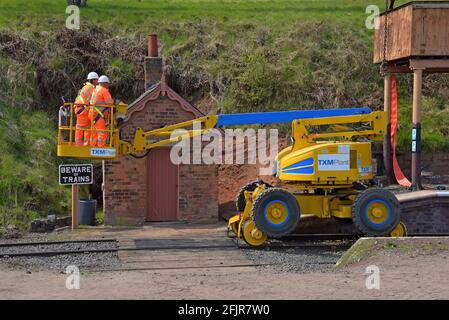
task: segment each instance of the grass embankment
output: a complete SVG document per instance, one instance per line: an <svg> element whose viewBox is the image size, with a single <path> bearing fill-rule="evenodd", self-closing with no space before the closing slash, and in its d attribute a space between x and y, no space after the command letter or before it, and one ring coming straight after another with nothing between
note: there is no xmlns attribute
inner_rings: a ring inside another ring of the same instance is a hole
<svg viewBox="0 0 449 320"><path fill-rule="evenodd" d="M56 178L58 161L55 156L56 116L61 95L73 100L87 72L93 70L109 75L113 82L112 91L115 97L130 102L143 92L143 57L146 53L147 33L154 32L160 36L160 47L166 63L166 74L171 86L194 103L202 101L211 104L213 112L237 112L316 108L351 107L368 106L374 109L382 108L383 86L377 66L372 65L372 30L365 29L366 5L376 4L383 8L383 1L177 1L88 0L88 8L81 9L81 30L70 31L64 28L66 2L49 0L19 1L0 0L0 156L0 190L2 211L19 217L64 212L68 194L58 187ZM433 74L426 79L423 126L424 149L428 151L448 150L448 77ZM408 150L410 143L411 101L411 79L403 76L400 83L400 112L399 149Z"/></svg>
<svg viewBox="0 0 449 320"><path fill-rule="evenodd" d="M148 27L152 27L157 23L165 21L188 23L197 20L221 21L226 22L227 29L231 30L233 25L238 23L247 22L280 27L287 29L292 22L303 21L326 21L348 25L354 25L363 29L366 17L365 10L368 5L378 5L381 11L385 6L385 0L338 0L274 0L148 0L88 0L88 6L82 9L81 19L85 19L104 27L114 26L120 32L149 32ZM0 18L0 26L18 29L31 28L39 30L57 30L65 19L66 1L44 0L14 0L0 0L2 11ZM397 5L407 2L407 0L398 0Z"/></svg>
<svg viewBox="0 0 449 320"><path fill-rule="evenodd" d="M449 245L444 237L402 237L398 238L382 237L380 238L360 238L350 249L346 251L336 264L336 268L342 268L359 263L366 263L366 261L364 260L387 256L394 257L400 262L401 255L405 255L414 257L440 254L447 255L449 249Z"/></svg>

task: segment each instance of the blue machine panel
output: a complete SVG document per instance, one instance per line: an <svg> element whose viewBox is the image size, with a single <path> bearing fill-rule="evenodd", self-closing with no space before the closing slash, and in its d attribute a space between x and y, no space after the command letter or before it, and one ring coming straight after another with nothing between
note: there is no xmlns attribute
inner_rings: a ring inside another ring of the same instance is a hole
<svg viewBox="0 0 449 320"><path fill-rule="evenodd" d="M218 119L216 127L221 127L227 125L240 125L261 124L284 123L289 123L297 119L320 118L342 116L346 116L364 114L368 114L372 112L370 108L342 108L340 109L331 109L309 110L300 110L276 112L243 113L237 114L222 114L218 115Z"/></svg>
<svg viewBox="0 0 449 320"><path fill-rule="evenodd" d="M314 166L313 168L314 160L314 159L315 158L311 157L286 167L281 169L283 174L313 174L314 172Z"/></svg>
<svg viewBox="0 0 449 320"><path fill-rule="evenodd" d="M285 171L282 172L285 174L313 174L314 172L314 167L312 166L308 167L304 167L293 170Z"/></svg>
<svg viewBox="0 0 449 320"><path fill-rule="evenodd" d="M295 169L301 167L309 166L313 165L314 161L313 157L306 159L299 162L293 164L289 166L282 169L282 170L286 170Z"/></svg>

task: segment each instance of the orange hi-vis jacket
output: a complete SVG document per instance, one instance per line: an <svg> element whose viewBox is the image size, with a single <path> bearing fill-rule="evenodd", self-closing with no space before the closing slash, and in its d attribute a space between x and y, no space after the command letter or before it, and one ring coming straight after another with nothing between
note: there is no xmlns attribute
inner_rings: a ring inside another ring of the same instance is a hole
<svg viewBox="0 0 449 320"><path fill-rule="evenodd" d="M96 86L91 83L87 82L80 91L75 101L75 106L74 108L77 119L77 128L82 129L90 129L90 121L88 117L89 109L89 105Z"/></svg>
<svg viewBox="0 0 449 320"><path fill-rule="evenodd" d="M91 83L87 82L80 91L75 101L74 109L76 118L75 143L80 146L88 146L90 139L90 134L91 122L88 117L89 107L92 95L95 89L95 85Z"/></svg>
<svg viewBox="0 0 449 320"><path fill-rule="evenodd" d="M102 86L98 86L95 90L92 96L91 101L92 106L89 111L89 118L94 124L101 119L107 120L110 111L108 107L109 106L113 105L114 101L108 89Z"/></svg>
<svg viewBox="0 0 449 320"><path fill-rule="evenodd" d="M105 147L107 143L109 136L107 129L107 121L109 116L110 110L110 106L114 105L114 101L108 89L100 85L95 90L91 100L91 107L89 111L89 118L92 122L94 130L91 135L90 140L90 145L92 146Z"/></svg>

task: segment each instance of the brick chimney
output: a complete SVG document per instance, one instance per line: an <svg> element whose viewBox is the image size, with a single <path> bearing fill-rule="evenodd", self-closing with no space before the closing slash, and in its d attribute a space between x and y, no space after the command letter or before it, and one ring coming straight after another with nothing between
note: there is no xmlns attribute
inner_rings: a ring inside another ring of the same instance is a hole
<svg viewBox="0 0 449 320"><path fill-rule="evenodd" d="M157 34L150 34L148 38L148 55L145 59L144 63L145 81L145 91L149 89L153 85L161 81L162 71L162 59L163 58L159 57L158 51Z"/></svg>

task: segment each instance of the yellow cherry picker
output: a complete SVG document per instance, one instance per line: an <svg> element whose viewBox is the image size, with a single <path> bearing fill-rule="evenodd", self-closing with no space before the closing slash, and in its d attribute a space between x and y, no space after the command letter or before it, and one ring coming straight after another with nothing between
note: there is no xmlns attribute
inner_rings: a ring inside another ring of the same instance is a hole
<svg viewBox="0 0 449 320"><path fill-rule="evenodd" d="M73 103L65 103L68 113L68 123L59 125L58 144L58 157L64 157L102 160L117 159L119 155L129 155L139 157L149 150L207 133L212 129L227 126L285 123L291 123L292 144L278 153L274 162L273 173L277 178L288 184L290 191L259 181L244 186L238 194L236 203L238 213L228 221L228 229L251 246L259 246L265 243L268 238L277 238L290 234L297 226L302 214L312 214L320 218L332 218L345 219L353 222L361 233L368 236L406 236L406 227L400 220L400 203L391 192L377 187L373 177L371 146L373 141L382 141L386 131L386 113L382 111L373 111L369 108L349 108L211 115L145 132L140 128L136 128L134 139L130 141L122 140L117 120L126 116L128 106L123 103L111 106L108 129L109 137L108 145L104 147L79 146L72 141L76 130ZM183 134L178 136L172 135L178 129L188 130ZM197 129L200 123L202 129Z"/></svg>

